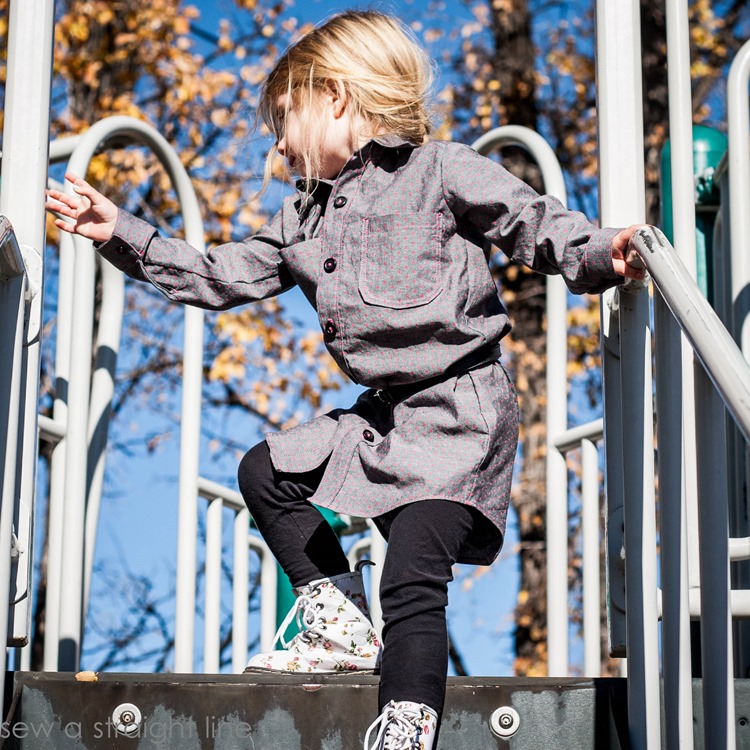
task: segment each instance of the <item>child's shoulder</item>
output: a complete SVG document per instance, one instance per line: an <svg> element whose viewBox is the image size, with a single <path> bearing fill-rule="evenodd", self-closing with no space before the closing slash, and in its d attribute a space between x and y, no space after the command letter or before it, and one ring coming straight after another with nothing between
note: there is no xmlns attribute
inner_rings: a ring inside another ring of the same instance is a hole
<svg viewBox="0 0 750 750"><path fill-rule="evenodd" d="M467 150L472 151L470 147L458 142L445 140L431 139L421 146L419 150L427 153L431 153L442 158L446 156L451 156Z"/></svg>
<svg viewBox="0 0 750 750"><path fill-rule="evenodd" d="M483 172L488 160L468 145L454 141L440 140L431 140L415 150L419 153L415 164L418 169L431 171L441 175L442 180L450 182L457 176L478 170Z"/></svg>
<svg viewBox="0 0 750 750"><path fill-rule="evenodd" d="M417 149L421 153L421 157L444 163L459 165L464 162L471 162L479 156L475 150L469 146L465 144L453 141L443 140L431 140L426 143Z"/></svg>

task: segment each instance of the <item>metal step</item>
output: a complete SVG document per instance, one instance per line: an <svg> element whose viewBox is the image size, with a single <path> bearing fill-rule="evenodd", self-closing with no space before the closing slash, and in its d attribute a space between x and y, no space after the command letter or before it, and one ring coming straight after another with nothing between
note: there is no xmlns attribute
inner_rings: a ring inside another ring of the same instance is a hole
<svg viewBox="0 0 750 750"><path fill-rule="evenodd" d="M3 750L90 750L99 748L153 750L362 750L365 731L377 714L378 677L353 675L324 676L100 674L96 682L79 682L71 673L10 673L6 695L13 696L2 728ZM627 746L626 681L617 679L526 679L478 677L450 679L438 747L442 750L489 750L500 748L539 750L562 748L620 749ZM492 729L493 722L498 731L508 733L509 739L500 738Z"/></svg>
<svg viewBox="0 0 750 750"><path fill-rule="evenodd" d="M0 733L1 750L349 750L362 750L366 729L377 714L378 677L349 674L329 676L295 675L221 675L101 673L96 681L80 681L71 673L17 673L7 673L5 722ZM623 750L628 747L626 679L566 679L469 677L449 679L438 750L558 750ZM737 748L750 748L750 680L736 680ZM703 717L697 712L695 719L696 748L703 747ZM694 705L700 707L700 681L694 681Z"/></svg>

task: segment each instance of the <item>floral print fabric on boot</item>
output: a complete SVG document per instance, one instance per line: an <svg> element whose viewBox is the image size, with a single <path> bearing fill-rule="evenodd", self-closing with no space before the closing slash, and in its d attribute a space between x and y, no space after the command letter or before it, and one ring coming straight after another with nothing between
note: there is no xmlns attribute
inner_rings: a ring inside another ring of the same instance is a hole
<svg viewBox="0 0 750 750"><path fill-rule="evenodd" d="M379 666L381 647L380 638L371 622L359 564L355 572L318 580L295 590L297 600L276 634L275 643L280 640L285 649L256 655L250 659L244 672L299 672L303 673L372 672ZM283 634L295 618L301 631L288 642L284 641Z"/></svg>
<svg viewBox="0 0 750 750"><path fill-rule="evenodd" d="M369 728L365 737L365 750L432 750L437 727L437 715L433 710L424 704L407 701L391 701L383 709L380 715ZM369 744L372 732L376 732L373 744Z"/></svg>

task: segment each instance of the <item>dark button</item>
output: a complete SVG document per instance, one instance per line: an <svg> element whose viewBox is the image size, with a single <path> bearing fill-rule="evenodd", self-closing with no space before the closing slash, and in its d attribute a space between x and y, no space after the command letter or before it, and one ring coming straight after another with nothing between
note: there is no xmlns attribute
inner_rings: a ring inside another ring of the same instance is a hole
<svg viewBox="0 0 750 750"><path fill-rule="evenodd" d="M120 254L125 254L126 250L126 249L124 246L120 245L118 246L117 247L117 253Z"/></svg>
<svg viewBox="0 0 750 750"><path fill-rule="evenodd" d="M335 269L337 264L335 258L329 258L324 261L323 267L326 273L332 273Z"/></svg>
<svg viewBox="0 0 750 750"><path fill-rule="evenodd" d="M337 329L332 319L326 321L324 329L325 334L332 337L337 333Z"/></svg>
<svg viewBox="0 0 750 750"><path fill-rule="evenodd" d="M340 208L347 204L347 198L344 196L337 196L334 201L333 204L335 208Z"/></svg>
<svg viewBox="0 0 750 750"><path fill-rule="evenodd" d="M364 439L369 442L373 442L374 440L374 435L372 431L368 429L365 429L362 434Z"/></svg>

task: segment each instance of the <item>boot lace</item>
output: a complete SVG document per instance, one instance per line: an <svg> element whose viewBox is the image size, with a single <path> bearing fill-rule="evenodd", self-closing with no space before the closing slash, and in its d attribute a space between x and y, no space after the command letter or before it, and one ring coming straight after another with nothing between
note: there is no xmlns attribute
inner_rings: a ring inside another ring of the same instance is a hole
<svg viewBox="0 0 750 750"><path fill-rule="evenodd" d="M416 707L401 706L397 707L391 702L385 707L380 715L367 730L364 743L366 750L411 750L416 747L422 716L422 710ZM373 744L369 744L372 732L376 732Z"/></svg>
<svg viewBox="0 0 750 750"><path fill-rule="evenodd" d="M319 635L318 631L325 628L325 622L322 612L322 605L314 602L310 596L303 594L298 596L294 604L281 624L274 638L272 648L279 640L284 648L288 648L299 638L309 641L312 634ZM284 637L286 630L295 619L300 632L287 642Z"/></svg>

